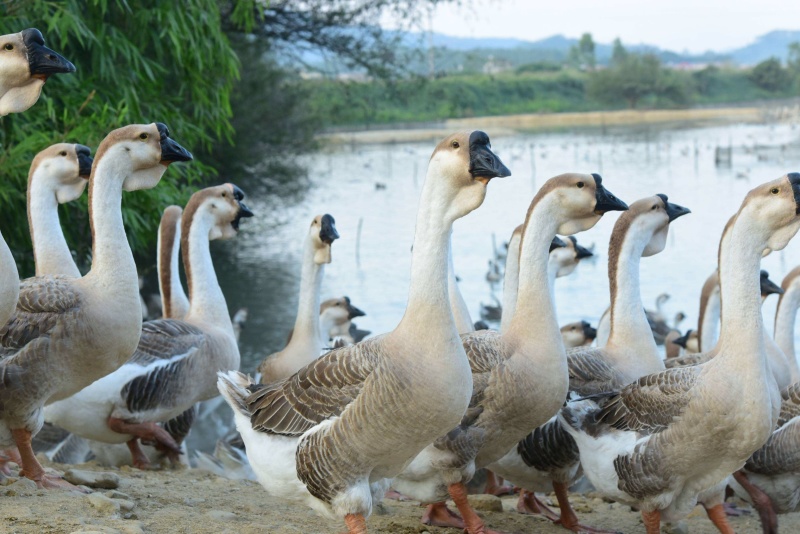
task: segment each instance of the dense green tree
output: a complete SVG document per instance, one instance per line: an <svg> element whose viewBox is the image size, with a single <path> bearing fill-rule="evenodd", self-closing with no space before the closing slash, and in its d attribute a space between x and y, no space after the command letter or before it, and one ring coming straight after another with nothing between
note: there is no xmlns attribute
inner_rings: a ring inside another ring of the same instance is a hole
<svg viewBox="0 0 800 534"><path fill-rule="evenodd" d="M620 38L616 38L613 42L612 46L612 50L611 65L617 65L623 63L629 54L623 45Z"/></svg>
<svg viewBox="0 0 800 534"><path fill-rule="evenodd" d="M775 92L787 89L791 80L788 71L783 67L778 59L774 57L763 61L756 65L750 74L750 77L755 84L763 89L771 92Z"/></svg>
<svg viewBox="0 0 800 534"><path fill-rule="evenodd" d="M796 75L800 75L800 42L794 42L789 45L789 49L787 63L787 67L792 73Z"/></svg>
<svg viewBox="0 0 800 534"><path fill-rule="evenodd" d="M656 104L686 104L689 98L685 80L676 73L663 68L659 59L653 54L635 54L625 51L624 54L619 53L609 68L596 72L590 77L587 90L590 97L605 104L612 104L624 101L632 109L637 107L643 99L649 98Z"/></svg>
<svg viewBox="0 0 800 534"><path fill-rule="evenodd" d="M592 71L596 67L595 45L591 33L584 33L578 43L572 46L569 53L569 62L575 67Z"/></svg>

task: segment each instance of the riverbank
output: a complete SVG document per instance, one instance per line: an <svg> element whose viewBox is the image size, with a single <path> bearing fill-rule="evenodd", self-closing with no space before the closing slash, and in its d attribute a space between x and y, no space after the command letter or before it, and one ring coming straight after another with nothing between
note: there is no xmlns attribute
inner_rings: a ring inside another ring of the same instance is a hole
<svg viewBox="0 0 800 534"><path fill-rule="evenodd" d="M796 104L792 105L764 103L742 107L699 108L659 110L630 110L554 113L537 113L452 119L436 123L427 123L416 127L390 128L331 132L319 135L320 140L334 144L382 144L412 142L436 142L454 131L476 129L488 130L492 138L513 135L523 132L557 130L582 127L596 128L678 124L696 126L720 124L777 122L800 119L800 107Z"/></svg>
<svg viewBox="0 0 800 534"><path fill-rule="evenodd" d="M286 534L337 533L342 531L343 525L319 517L306 507L287 504L267 495L257 483L250 481L231 481L200 470L186 469L147 472L129 468L114 471L91 464L69 467L87 471L80 476L102 479L97 483L107 486L88 495L59 491L36 490L28 480L7 479L0 488L0 532L18 534L140 534L144 533L167 534ZM423 526L419 521L423 509L417 503L387 500L367 522L371 534L453 534L455 530ZM482 499L480 514L492 528L511 533L544 534L564 534L564 530L539 517L521 515L515 511L516 495L501 499L493 498ZM644 532L639 514L626 507L591 496L574 495L572 502L582 521L587 525L630 533ZM687 519L686 526L691 534L715 534L716 530L699 507ZM756 534L762 532L756 514L751 513L730 519L738 534ZM800 532L800 514L780 516L781 532ZM58 470L68 467L48 464ZM102 471L111 474L97 477Z"/></svg>

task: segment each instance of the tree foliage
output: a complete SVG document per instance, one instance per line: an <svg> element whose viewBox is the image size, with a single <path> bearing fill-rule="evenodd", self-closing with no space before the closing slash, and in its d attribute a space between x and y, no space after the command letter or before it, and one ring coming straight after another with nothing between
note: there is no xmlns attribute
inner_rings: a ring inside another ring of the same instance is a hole
<svg viewBox="0 0 800 534"><path fill-rule="evenodd" d="M584 33L581 37L578 43L572 46L569 53L569 62L575 67L591 71L595 69L596 63L595 48L595 44L590 33Z"/></svg>
<svg viewBox="0 0 800 534"><path fill-rule="evenodd" d="M787 70L782 67L780 60L774 57L761 62L754 67L750 75L754 83L758 86L770 92L776 92L786 88L791 80L790 76Z"/></svg>
<svg viewBox="0 0 800 534"><path fill-rule="evenodd" d="M134 5L121 0L97 0L54 2L39 0L24 0L0 3L0 35L35 26L42 31L49 45L76 64L76 74L53 77L46 85L39 102L25 113L1 118L0 145L0 204L4 205L0 218L3 234L29 274L30 245L25 213L25 187L30 160L38 151L56 142L79 142L95 148L110 130L129 123L165 122L177 141L192 150L211 147L232 137L230 96L238 71L238 61L222 29L217 0L185 0L178 4L153 0L140 1ZM135 252L147 252L154 242L161 209L171 203L183 203L189 195L186 186L210 171L201 161L172 167L156 189L124 196L123 213L130 242ZM85 200L62 207L62 220L68 241L83 264L90 247ZM249 15L232 17L230 24L247 22Z"/></svg>

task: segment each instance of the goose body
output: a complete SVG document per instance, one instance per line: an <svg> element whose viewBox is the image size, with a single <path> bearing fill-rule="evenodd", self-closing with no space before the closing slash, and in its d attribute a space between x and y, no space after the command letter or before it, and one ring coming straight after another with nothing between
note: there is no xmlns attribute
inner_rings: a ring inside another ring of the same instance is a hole
<svg viewBox="0 0 800 534"><path fill-rule="evenodd" d="M479 331L460 336L472 370L473 391L469 409L460 425L443 434L419 456L393 482L393 487L402 493L424 502L442 501L450 492L470 532L480 532L482 528L476 515L459 499L475 468L488 467L502 457L531 428L543 423L558 411L566 395L567 387L566 357L553 306L549 272L550 249L557 232L570 233L590 229L606 211L628 208L604 188L599 175L566 174L548 180L532 200L521 237L519 257L519 288L516 307L507 332Z"/></svg>
<svg viewBox="0 0 800 534"><path fill-rule="evenodd" d="M3 408L0 414L0 444L8 446L15 442L22 457L23 473L41 485L62 484L47 477L33 455L29 438L43 426L43 405L69 397L92 382L119 368L135 350L141 327L141 317L138 311L138 288L135 263L130 248L119 243L127 243L120 207L123 189L132 190L155 187L166 169L162 162L191 160L191 154L170 139L167 128L162 124L128 126L114 131L101 144L89 183L90 218L93 236L93 255L91 271L81 278L63 276L43 276L24 280L21 284L19 301L14 315L0 330L0 339L5 355L0 364L0 372L7 377L0 390Z"/></svg>
<svg viewBox="0 0 800 534"><path fill-rule="evenodd" d="M238 232L240 218L253 215L242 202L244 194L230 183L197 191L188 202L182 222L183 251L190 291L190 309L184 320L164 319L144 323L137 349L127 362L115 372L105 376L69 399L48 406L45 411L45 419L82 437L107 443L128 443L136 466L143 466L150 463L139 448L137 438L151 439L177 453L177 444L155 423L168 421L186 412L198 402L215 397L216 371L239 368L239 354L225 300L216 278L209 250L209 240L233 238Z"/></svg>
<svg viewBox="0 0 800 534"><path fill-rule="evenodd" d="M450 136L439 144L431 157L420 203L413 248L409 305L396 330L328 353L279 383L258 386L239 373L220 374L219 389L234 411L236 424L246 446L248 459L261 484L270 493L305 504L330 517L343 518L351 533L363 533L374 501L381 499L390 479L399 474L419 451L457 424L467 409L472 389L470 367L450 311L447 284L449 241L453 222L478 207L484 199L489 179L511 174L490 149L488 136L481 131Z"/></svg>
<svg viewBox="0 0 800 534"><path fill-rule="evenodd" d="M794 173L755 188L749 193L735 217L720 252L720 276L722 283L722 330L715 357L699 366L667 370L642 377L615 393L608 393L571 403L560 412L559 420L576 441L585 474L600 492L614 499L640 507L648 534L659 532L661 520L678 521L693 509L701 492L718 485L741 466L769 437L777 419L780 405L776 400L777 389L767 362L759 295L759 264L763 253L784 248L800 227L800 205L795 199L800 197L800 174ZM709 516L722 532L731 532L724 513L719 506L709 509Z"/></svg>
<svg viewBox="0 0 800 534"><path fill-rule="evenodd" d="M335 227L335 222L332 216L326 214L315 217L304 240L300 282L300 293L295 324L288 342L285 348L266 357L258 367L262 383L271 383L279 381L290 376L320 356L322 350L329 345L327 330L323 336L323 330L320 325L320 293L324 270L324 265L331 262L332 242L339 237ZM325 327L328 331L333 325L329 323Z"/></svg>
<svg viewBox="0 0 800 534"><path fill-rule="evenodd" d="M609 245L608 273L611 292L611 324L609 341L604 348L578 347L567 352L570 396L580 397L615 390L644 375L664 369L641 300L639 276L640 258L660 253L665 246L670 223L677 218L688 213L688 209L669 202L664 194L637 200L616 221ZM546 424L537 428L521 440L496 464L495 470L506 479L530 492L547 492L555 488L562 514L561 522L567 528L580 528L568 501L566 490L580 475L580 460L576 444L554 415ZM539 503L529 501L532 497L523 492L518 506L522 511L535 512Z"/></svg>

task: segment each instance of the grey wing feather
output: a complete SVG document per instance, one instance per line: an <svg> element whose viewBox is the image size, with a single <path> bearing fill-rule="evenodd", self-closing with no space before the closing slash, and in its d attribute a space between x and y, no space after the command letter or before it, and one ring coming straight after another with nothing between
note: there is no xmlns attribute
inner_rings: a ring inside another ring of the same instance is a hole
<svg viewBox="0 0 800 534"><path fill-rule="evenodd" d="M505 362L504 351L499 347L500 337L499 332L488 330L482 330L461 335L461 340L469 361L473 377L473 391L469 406L473 408L481 405L485 399L491 383L492 373Z"/></svg>
<svg viewBox="0 0 800 534"><path fill-rule="evenodd" d="M785 424L771 435L767 442L749 458L745 465L746 471L767 475L774 475L800 472L800 418L795 418Z"/></svg>
<svg viewBox="0 0 800 534"><path fill-rule="evenodd" d="M674 368L679 368L699 365L707 362L711 359L709 353L693 353L665 360L665 367L669 369Z"/></svg>
<svg viewBox="0 0 800 534"><path fill-rule="evenodd" d="M581 396L588 396L618 389L622 386L621 381L621 375L601 357L597 349L576 348L567 352L567 359L569 374L569 390Z"/></svg>
<svg viewBox="0 0 800 534"><path fill-rule="evenodd" d="M580 458L577 444L571 436L563 427L556 417L537 428L518 443L517 451L525 464L543 472L548 472L567 467L579 462Z"/></svg>
<svg viewBox="0 0 800 534"><path fill-rule="evenodd" d="M250 386L251 394L245 401L249 412L253 429L268 433L291 436L299 436L319 423L331 417L340 415L361 392L364 382L376 367L380 359L376 353L380 352L380 336L360 343L331 351L300 370L293 376L273 384L254 384Z"/></svg>
<svg viewBox="0 0 800 534"><path fill-rule="evenodd" d="M655 374L647 375L628 385L618 393L607 396L600 411L595 414L595 420L599 423L608 425L621 430L631 430L646 434L660 432L667 428L675 419L681 415L691 399L691 391L696 383L701 371L699 367L685 367L687 368L669 369Z"/></svg>
<svg viewBox="0 0 800 534"><path fill-rule="evenodd" d="M469 461L475 458L484 442L485 438L485 431L481 428L473 426L477 419L483 411L483 407L474 407L468 409L459 426L455 428L443 436L437 439L433 444L437 449L450 451L455 454L456 459L454 465L442 465L436 467L445 468L459 468L465 465Z"/></svg>
<svg viewBox="0 0 800 534"><path fill-rule="evenodd" d="M199 347L205 340L205 333L199 328L183 321L171 319L160 319L143 323L141 337L136 350L129 360L130 363L135 363L145 366L159 360L170 359L178 355L184 354L190 350Z"/></svg>
<svg viewBox="0 0 800 534"><path fill-rule="evenodd" d="M780 413L777 426L781 427L795 417L800 416L800 382L787 386L781 393L782 400L781 404Z"/></svg>

